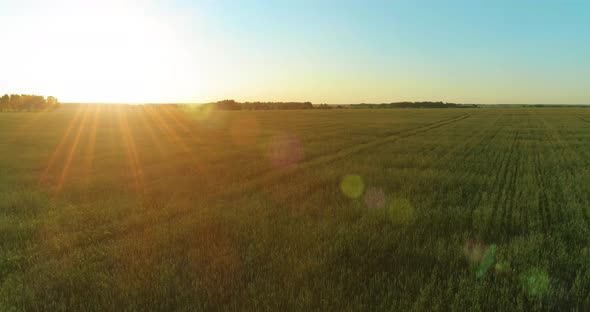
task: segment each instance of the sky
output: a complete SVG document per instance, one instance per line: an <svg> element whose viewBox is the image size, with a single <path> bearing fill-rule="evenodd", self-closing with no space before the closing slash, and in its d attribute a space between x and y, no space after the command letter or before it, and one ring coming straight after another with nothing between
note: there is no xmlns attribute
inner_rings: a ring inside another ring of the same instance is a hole
<svg viewBox="0 0 590 312"><path fill-rule="evenodd" d="M355 1L301 0L296 1L226 0L100 0L0 0L0 93L30 93L56 96L63 102L130 102L134 103L207 102L228 99L240 101L307 101L333 104L411 101L436 101L490 104L590 104L590 1L474 0Z"/></svg>

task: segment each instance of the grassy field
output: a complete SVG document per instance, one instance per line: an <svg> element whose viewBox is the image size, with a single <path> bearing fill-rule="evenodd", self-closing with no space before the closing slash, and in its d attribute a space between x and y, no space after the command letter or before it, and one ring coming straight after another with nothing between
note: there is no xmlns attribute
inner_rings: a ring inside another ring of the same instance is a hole
<svg viewBox="0 0 590 312"><path fill-rule="evenodd" d="M580 108L364 110L334 110L206 112L170 107L67 105L58 111L47 113L0 113L0 311L53 311L338 310L437 310L441 311L556 310L590 310L590 110Z"/></svg>

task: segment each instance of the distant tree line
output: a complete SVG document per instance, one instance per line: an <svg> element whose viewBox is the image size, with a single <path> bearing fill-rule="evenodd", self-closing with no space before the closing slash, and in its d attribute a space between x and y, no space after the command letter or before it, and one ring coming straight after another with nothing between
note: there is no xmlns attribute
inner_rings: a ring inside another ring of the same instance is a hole
<svg viewBox="0 0 590 312"><path fill-rule="evenodd" d="M0 112L7 111L28 111L51 110L57 108L60 104L57 98L50 96L46 98L38 95L14 94L10 95L6 94L0 97Z"/></svg>
<svg viewBox="0 0 590 312"><path fill-rule="evenodd" d="M478 105L470 104L462 104L439 102L399 102L375 104L369 104L365 103L346 105L336 105L318 104L314 105L310 102L245 102L241 103L234 100L224 100L213 103L205 104L211 106L215 109L224 110L277 110L300 109L322 109L345 108L354 108L358 109L363 108L474 108Z"/></svg>
<svg viewBox="0 0 590 312"><path fill-rule="evenodd" d="M580 105L572 104L535 104L531 105L529 104L526 104L518 106L521 107L526 107L545 108L589 108L590 106L588 105L578 104Z"/></svg>
<svg viewBox="0 0 590 312"><path fill-rule="evenodd" d="M311 102L243 102L241 103L234 100L223 100L214 103L204 104L212 106L214 109L225 110L278 110L301 109L312 109L314 108Z"/></svg>
<svg viewBox="0 0 590 312"><path fill-rule="evenodd" d="M428 102L395 102L391 103L371 104L364 103L358 104L353 104L349 106L352 108L475 108L478 106L474 104L462 104L439 102Z"/></svg>
<svg viewBox="0 0 590 312"><path fill-rule="evenodd" d="M211 106L215 109L224 110L277 110L300 109L322 109L345 108L361 109L366 108L372 109L379 108L475 108L478 106L474 104L461 104L441 102L432 102L428 101L424 102L399 102L375 104L371 103L366 103L346 105L338 105L318 104L314 105L310 102L245 102L241 103L234 100L224 100L213 103L205 104Z"/></svg>
<svg viewBox="0 0 590 312"><path fill-rule="evenodd" d="M369 103L339 105L317 104L313 104L309 102L240 102L230 99L209 103L199 104L197 109L204 110L208 109L221 110L283 110L316 109L371 109L394 108L475 108L479 106L473 104L462 104L439 102L401 102L374 104ZM192 104L149 104L155 107L173 105L180 107Z"/></svg>

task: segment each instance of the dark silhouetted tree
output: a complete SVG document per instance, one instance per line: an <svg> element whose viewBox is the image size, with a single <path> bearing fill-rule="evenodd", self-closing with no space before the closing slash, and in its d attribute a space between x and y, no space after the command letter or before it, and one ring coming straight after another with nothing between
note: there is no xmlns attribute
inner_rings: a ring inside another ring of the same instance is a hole
<svg viewBox="0 0 590 312"><path fill-rule="evenodd" d="M10 96L7 94L6 94L1 97L0 98L0 111L4 111L9 109L10 101Z"/></svg>
<svg viewBox="0 0 590 312"><path fill-rule="evenodd" d="M16 94L12 94L10 97L10 103L9 105L11 110L22 110L22 100L21 95Z"/></svg>
<svg viewBox="0 0 590 312"><path fill-rule="evenodd" d="M60 104L57 98L56 98L52 96L48 96L46 102L46 106L47 104L48 109L54 109L58 108Z"/></svg>
<svg viewBox="0 0 590 312"><path fill-rule="evenodd" d="M7 94L0 97L0 111L41 111L51 110L59 107L59 103L57 98L50 96L46 98L38 95L14 94L9 95Z"/></svg>

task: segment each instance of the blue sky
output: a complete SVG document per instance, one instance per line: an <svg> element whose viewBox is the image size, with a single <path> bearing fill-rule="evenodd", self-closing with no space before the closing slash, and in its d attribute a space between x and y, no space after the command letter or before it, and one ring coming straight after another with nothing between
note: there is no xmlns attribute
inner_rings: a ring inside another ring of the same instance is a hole
<svg viewBox="0 0 590 312"><path fill-rule="evenodd" d="M100 42L99 46L120 46L121 56L105 50L95 55L89 50L81 63L99 58L104 66L82 71L61 63L59 82L45 83L41 80L30 84L33 89L50 92L54 89L68 99L79 101L89 100L130 101L205 101L227 98L239 100L309 100L316 103L338 103L436 100L470 103L590 103L590 1L245 1L60 1L68 10L54 10L39 1L0 1L0 16L9 16L15 24L54 12L63 21L74 16L79 17L51 33L63 49L75 47L70 37L60 38L78 24ZM105 86L103 91L79 85L79 93L68 91L68 85L77 86L72 76L88 76L88 84ZM29 41L49 36L32 28L22 34ZM125 76L109 85L108 73L119 69ZM13 89L27 89L27 79L21 74L18 84L6 84ZM101 22L111 20L114 13L120 20L104 30ZM84 15L96 15L94 7L101 7L103 12L93 22ZM57 56L45 59L54 63L67 62ZM27 61L16 53L10 56L21 62ZM145 51L140 61L135 57L140 51ZM129 90L116 89L130 83ZM158 42L167 42L169 49L162 47ZM0 92L6 88L0 79ZM121 33L126 35L113 42Z"/></svg>

